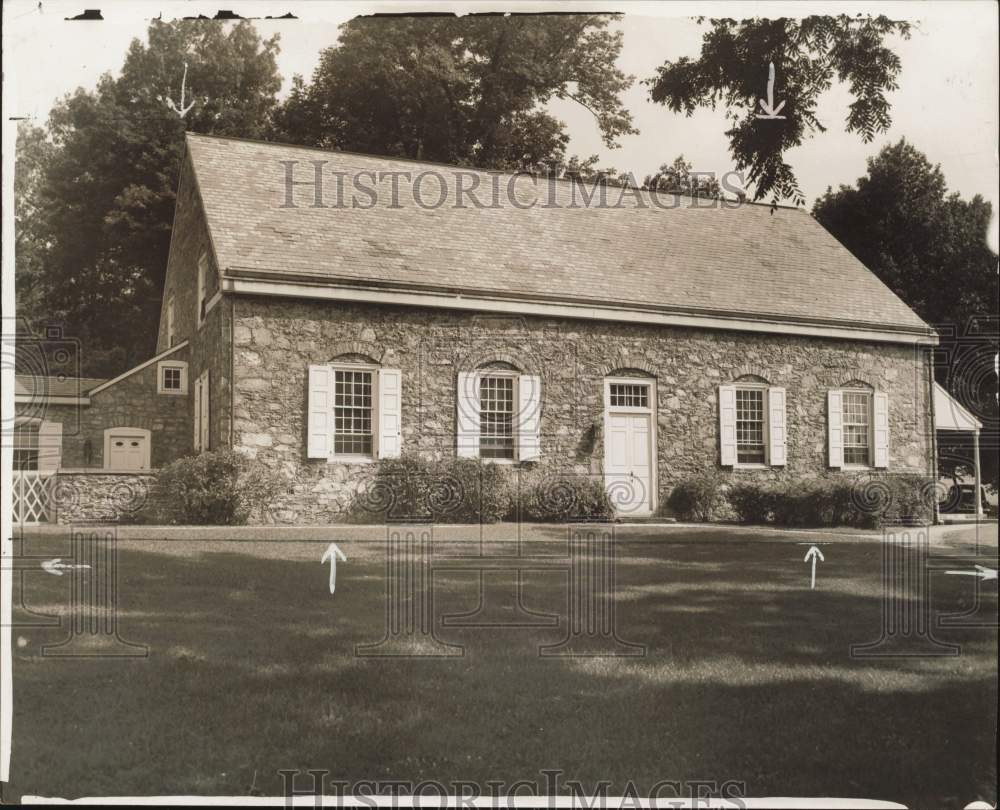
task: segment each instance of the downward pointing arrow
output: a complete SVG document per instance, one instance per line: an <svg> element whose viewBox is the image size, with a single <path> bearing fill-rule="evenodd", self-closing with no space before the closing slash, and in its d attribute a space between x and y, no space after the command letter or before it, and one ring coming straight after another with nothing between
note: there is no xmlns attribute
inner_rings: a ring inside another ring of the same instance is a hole
<svg viewBox="0 0 1000 810"><path fill-rule="evenodd" d="M785 116L778 115L785 103L784 101L780 102L775 108L774 103L774 95L775 73L773 62L769 62L769 76L767 86L767 101L759 100L759 104L764 111L765 115L757 114L756 118L767 119L785 119Z"/></svg>
<svg viewBox="0 0 1000 810"><path fill-rule="evenodd" d="M825 561L825 558L817 546L813 545L808 551L803 561L807 562L812 561L811 572L811 589L815 589L817 557L821 561Z"/></svg>
<svg viewBox="0 0 1000 810"><path fill-rule="evenodd" d="M329 559L330 565L329 590L332 595L335 591L337 557L342 561L346 563L347 559L336 544L331 543L327 548L320 562L325 564Z"/></svg>

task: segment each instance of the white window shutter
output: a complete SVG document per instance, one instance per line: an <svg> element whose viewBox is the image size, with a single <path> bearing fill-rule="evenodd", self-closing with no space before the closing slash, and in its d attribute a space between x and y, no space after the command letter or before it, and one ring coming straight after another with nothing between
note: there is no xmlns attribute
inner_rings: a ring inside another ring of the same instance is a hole
<svg viewBox="0 0 1000 810"><path fill-rule="evenodd" d="M193 424L194 428L193 435L193 448L196 452L201 450L201 409L202 387L202 379L200 377L195 380L193 396Z"/></svg>
<svg viewBox="0 0 1000 810"><path fill-rule="evenodd" d="M887 468L889 464L889 433L888 410L888 395L881 392L876 392L873 397L873 412L874 468Z"/></svg>
<svg viewBox="0 0 1000 810"><path fill-rule="evenodd" d="M328 459L331 448L333 401L333 370L327 365L310 365L308 371L307 424L307 457Z"/></svg>
<svg viewBox="0 0 1000 810"><path fill-rule="evenodd" d="M720 441L720 463L724 466L734 466L737 461L736 416L736 386L719 386L719 419Z"/></svg>
<svg viewBox="0 0 1000 810"><path fill-rule="evenodd" d="M201 415L200 419L201 433L200 445L202 450L206 451L210 449L210 373L207 369L202 376L203 379L201 397Z"/></svg>
<svg viewBox="0 0 1000 810"><path fill-rule="evenodd" d="M62 423L44 421L39 424L37 437L38 441L38 471L52 472L58 470L61 465L62 439Z"/></svg>
<svg viewBox="0 0 1000 810"><path fill-rule="evenodd" d="M457 376L457 393L456 397L457 415L457 430L456 453L458 457L477 458L479 454L480 434L480 394L479 389L480 375L476 372L459 372Z"/></svg>
<svg viewBox="0 0 1000 810"><path fill-rule="evenodd" d="M842 423L843 411L843 394L841 390L828 390L828 463L831 468L842 468L844 463L843 458L843 427Z"/></svg>
<svg viewBox="0 0 1000 810"><path fill-rule="evenodd" d="M787 462L786 390L782 387L769 387L768 392L769 430L769 463L773 466L784 466Z"/></svg>
<svg viewBox="0 0 1000 810"><path fill-rule="evenodd" d="M380 369L378 373L378 387L379 409L378 419L379 431L378 458L396 458L400 456L401 448L401 371L397 369Z"/></svg>
<svg viewBox="0 0 1000 810"><path fill-rule="evenodd" d="M518 427L519 461L537 461L541 456L540 438L541 378L537 375L520 375L518 381L519 414Z"/></svg>

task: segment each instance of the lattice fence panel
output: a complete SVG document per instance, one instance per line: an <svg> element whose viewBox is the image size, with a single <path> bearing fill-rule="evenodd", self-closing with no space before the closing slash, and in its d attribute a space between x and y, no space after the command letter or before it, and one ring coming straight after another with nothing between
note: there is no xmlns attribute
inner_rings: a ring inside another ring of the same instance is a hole
<svg viewBox="0 0 1000 810"><path fill-rule="evenodd" d="M13 477L13 523L18 524L29 524L46 522L48 518L51 484L54 478L54 474L35 471L15 471Z"/></svg>

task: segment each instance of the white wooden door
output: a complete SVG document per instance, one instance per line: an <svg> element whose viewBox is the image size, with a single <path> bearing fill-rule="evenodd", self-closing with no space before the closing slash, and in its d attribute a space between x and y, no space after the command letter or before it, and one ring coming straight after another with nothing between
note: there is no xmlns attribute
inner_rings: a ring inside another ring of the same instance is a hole
<svg viewBox="0 0 1000 810"><path fill-rule="evenodd" d="M609 413L605 450L605 481L607 490L619 514L623 516L642 516L651 514L652 498L650 414Z"/></svg>
<svg viewBox="0 0 1000 810"><path fill-rule="evenodd" d="M108 468L115 470L141 470L146 468L146 460L148 456L147 446L148 438L141 436L112 433L109 438L109 453Z"/></svg>

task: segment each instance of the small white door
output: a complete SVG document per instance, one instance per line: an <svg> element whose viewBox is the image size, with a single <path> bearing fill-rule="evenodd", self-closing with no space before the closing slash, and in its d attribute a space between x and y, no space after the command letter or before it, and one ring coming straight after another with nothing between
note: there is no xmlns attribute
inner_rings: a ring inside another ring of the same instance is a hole
<svg viewBox="0 0 1000 810"><path fill-rule="evenodd" d="M108 468L116 470L142 470L147 468L148 448L148 438L143 436L112 433L109 438L109 449Z"/></svg>
<svg viewBox="0 0 1000 810"><path fill-rule="evenodd" d="M608 493L619 514L623 516L648 516L652 510L652 498L650 414L616 413L608 413L605 453L605 480Z"/></svg>

